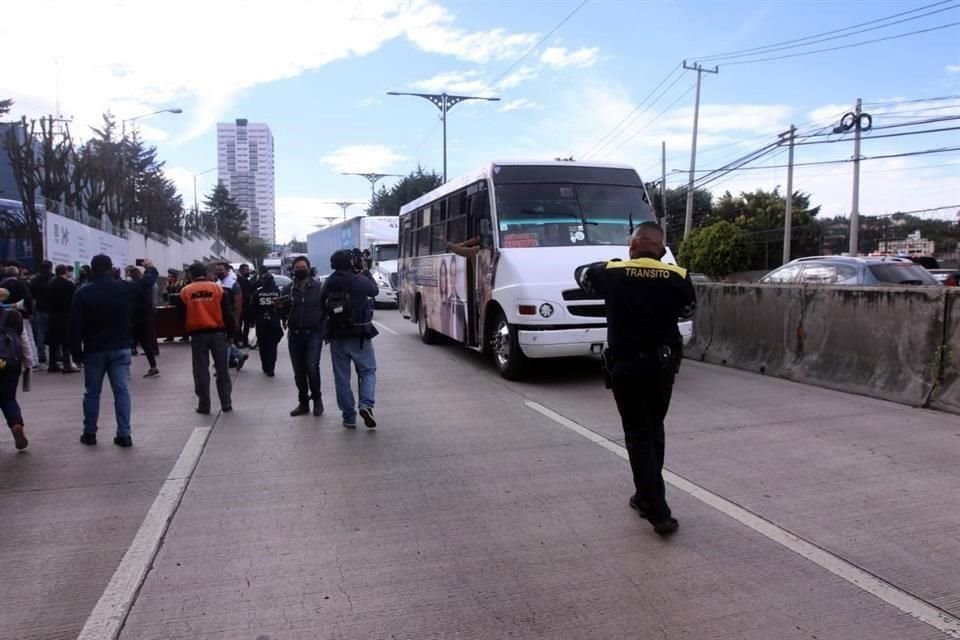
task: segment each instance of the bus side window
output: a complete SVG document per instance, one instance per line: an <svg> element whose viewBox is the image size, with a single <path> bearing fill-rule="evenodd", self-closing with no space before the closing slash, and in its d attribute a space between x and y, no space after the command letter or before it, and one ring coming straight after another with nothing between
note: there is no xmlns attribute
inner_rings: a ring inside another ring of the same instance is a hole
<svg viewBox="0 0 960 640"><path fill-rule="evenodd" d="M467 200L466 191L460 191L449 197L447 205L448 213L447 242L460 243L467 239Z"/></svg>
<svg viewBox="0 0 960 640"><path fill-rule="evenodd" d="M485 189L474 193L469 196L469 212L468 233L470 237L481 236L481 246L487 247L492 246L492 230L490 226L491 217L490 213L489 192ZM486 220L486 224L481 223Z"/></svg>

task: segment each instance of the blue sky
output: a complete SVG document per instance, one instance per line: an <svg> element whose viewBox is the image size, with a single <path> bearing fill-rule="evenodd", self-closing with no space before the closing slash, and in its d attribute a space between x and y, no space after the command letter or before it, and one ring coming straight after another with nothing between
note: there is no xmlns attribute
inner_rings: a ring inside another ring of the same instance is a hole
<svg viewBox="0 0 960 640"><path fill-rule="evenodd" d="M658 174L660 141L667 140L668 171L688 167L694 73L677 71L663 86L672 88L598 151L584 155L682 61L804 37L933 4L935 0L900 2L626 2L591 0L532 52L531 48L582 2L446 2L385 0L367 3L287 1L128 3L90 2L19 3L0 27L0 37L13 46L36 35L19 33L21 20L52 25L48 49L31 45L36 57L0 75L0 94L17 99L14 115L52 112L59 96L61 114L74 117L78 133L104 109L126 117L162 108L181 107L185 113L141 120L141 130L156 146L189 204L192 200L192 174L216 166L215 123L241 117L270 124L275 138L279 241L307 234L323 217L340 213L328 200L366 200L370 186L361 178L340 176L340 171L406 172L419 165L441 169L438 111L423 99L385 96L386 90L467 92L501 96L500 103L463 103L449 117L449 172L452 177L492 159L544 159L561 155L633 164L648 181ZM720 59L720 75L704 77L698 169L710 169L767 143L794 122L806 133L825 126L863 97L876 127L928 116L960 115L960 99L915 104L900 101L960 94L960 26L886 42L786 60L736 65ZM862 213L877 214L960 203L960 152L870 161L863 163ZM850 206L850 164L799 167L794 183L828 214L847 214ZM960 0L949 0L923 11L939 14L770 56L841 45L960 21ZM960 145L960 131L868 141L861 153L872 156ZM717 192L786 185L786 169L772 168L734 173L710 186ZM851 157L852 142L797 148L797 163ZM69 44L100 23L112 31L110 38L91 38L79 49ZM786 155L767 157L755 166L783 165ZM213 186L215 171L199 178L203 191ZM667 184L680 185L685 175L670 174ZM515 65L495 86L489 83Z"/></svg>

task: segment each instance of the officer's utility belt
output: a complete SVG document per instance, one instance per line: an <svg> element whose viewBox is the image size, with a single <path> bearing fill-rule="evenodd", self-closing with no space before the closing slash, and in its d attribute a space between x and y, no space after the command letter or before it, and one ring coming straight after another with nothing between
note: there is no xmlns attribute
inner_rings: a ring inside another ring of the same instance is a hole
<svg viewBox="0 0 960 640"><path fill-rule="evenodd" d="M676 364L673 347L666 345L662 345L651 351L642 351L629 355L625 355L615 359L609 348L604 349L601 355L604 371L607 376L612 375L616 367L618 372L629 373L633 372L637 373L650 372L657 369L668 370L673 370Z"/></svg>

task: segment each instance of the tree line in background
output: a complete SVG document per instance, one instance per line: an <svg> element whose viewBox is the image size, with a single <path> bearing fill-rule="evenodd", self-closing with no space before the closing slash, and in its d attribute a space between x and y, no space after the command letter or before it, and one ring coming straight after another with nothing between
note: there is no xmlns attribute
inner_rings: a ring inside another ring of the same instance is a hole
<svg viewBox="0 0 960 640"><path fill-rule="evenodd" d="M219 183L205 200L203 211L185 210L182 198L173 182L164 172L164 162L157 160L157 148L146 144L135 130L129 135L120 135L116 117L104 113L102 126L92 129L92 138L82 142L75 140L68 122L49 116L31 119L25 116L7 127L1 143L10 163L25 216L21 219L0 216L0 232L27 232L36 258L41 258L43 243L38 200L61 204L117 228L132 227L159 235L177 234L202 231L215 236L254 260L266 256L270 248L257 238L252 238L246 228L246 216L223 184ZM0 117L9 112L13 103L9 100L0 100Z"/></svg>

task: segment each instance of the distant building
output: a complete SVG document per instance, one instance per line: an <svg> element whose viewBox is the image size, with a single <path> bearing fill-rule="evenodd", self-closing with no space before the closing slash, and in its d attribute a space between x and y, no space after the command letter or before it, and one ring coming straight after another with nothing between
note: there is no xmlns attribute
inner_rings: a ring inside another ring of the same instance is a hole
<svg viewBox="0 0 960 640"><path fill-rule="evenodd" d="M919 229L910 234L903 240L884 240L879 243L879 251L886 254L916 256L917 255L933 255L935 252L935 241L922 238Z"/></svg>
<svg viewBox="0 0 960 640"><path fill-rule="evenodd" d="M217 124L218 144L218 177L247 215L248 225L251 235L261 238L269 245L275 244L276 234L274 159L274 146L272 134L268 125L261 123L250 123L245 119L238 119L233 123L221 123Z"/></svg>

